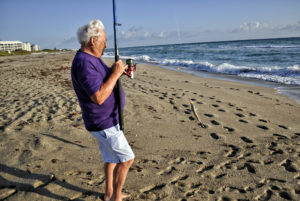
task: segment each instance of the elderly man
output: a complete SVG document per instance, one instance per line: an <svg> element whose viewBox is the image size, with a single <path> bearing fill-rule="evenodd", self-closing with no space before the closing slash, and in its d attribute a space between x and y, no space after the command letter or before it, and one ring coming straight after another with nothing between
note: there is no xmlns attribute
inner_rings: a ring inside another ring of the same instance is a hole
<svg viewBox="0 0 300 201"><path fill-rule="evenodd" d="M120 60L113 64L111 70L105 65L101 58L106 47L106 36L104 31L104 27L101 21L97 20L92 20L86 25L78 29L78 39L81 45L81 49L76 54L72 64L71 73L73 86L79 101L80 106L82 111L82 115L86 129L97 139L104 163L104 169L106 177L106 184L105 201L120 201L129 195L122 193L122 189L129 169L133 162L135 156L123 133L119 127L118 104L116 99L117 95L116 88L116 82L123 73L127 66ZM126 103L123 90L123 106Z"/></svg>

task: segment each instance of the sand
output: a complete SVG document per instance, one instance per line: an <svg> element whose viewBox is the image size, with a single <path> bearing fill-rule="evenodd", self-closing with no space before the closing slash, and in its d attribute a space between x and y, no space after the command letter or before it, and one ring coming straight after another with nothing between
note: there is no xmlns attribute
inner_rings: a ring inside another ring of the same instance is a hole
<svg viewBox="0 0 300 201"><path fill-rule="evenodd" d="M138 64L135 80L123 76L122 81L126 94L125 123L125 134L136 155L135 162L131 168L124 188L132 197L126 200L163 200L167 201L206 200L300 200L300 104L281 95L272 89L219 80L202 78L149 65ZM70 68L74 53L0 57L0 188L0 200L14 201L19 200L102 200L104 190L104 179L102 159L95 139L85 130L81 116L81 111L70 80ZM201 121L199 123L191 109L190 100L192 100ZM113 61L105 60L109 65Z"/></svg>

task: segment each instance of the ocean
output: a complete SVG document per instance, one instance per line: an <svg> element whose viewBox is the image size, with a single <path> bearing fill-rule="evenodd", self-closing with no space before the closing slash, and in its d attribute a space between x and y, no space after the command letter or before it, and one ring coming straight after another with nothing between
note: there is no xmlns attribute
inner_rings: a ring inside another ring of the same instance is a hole
<svg viewBox="0 0 300 201"><path fill-rule="evenodd" d="M132 58L138 63L147 63L157 65L171 69L184 71L198 75L209 73L214 74L216 78L220 77L224 78L224 75L232 75L237 77L239 81L248 80L263 80L269 82L271 86L277 87L278 91L283 93L292 91L292 95L296 95L295 99L299 102L300 98L300 37L295 38L262 39L252 40L227 41L215 42L190 43L182 44L175 44L135 47L119 48L120 59ZM114 49L106 49L103 57L114 57Z"/></svg>

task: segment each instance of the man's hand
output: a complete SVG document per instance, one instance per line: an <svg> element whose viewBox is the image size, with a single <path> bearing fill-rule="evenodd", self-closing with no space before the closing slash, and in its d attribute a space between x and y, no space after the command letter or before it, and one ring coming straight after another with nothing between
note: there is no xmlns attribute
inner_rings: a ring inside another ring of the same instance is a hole
<svg viewBox="0 0 300 201"><path fill-rule="evenodd" d="M129 66L125 64L120 60L119 60L113 64L112 69L112 74L113 74L117 77L119 78L124 72L128 67Z"/></svg>

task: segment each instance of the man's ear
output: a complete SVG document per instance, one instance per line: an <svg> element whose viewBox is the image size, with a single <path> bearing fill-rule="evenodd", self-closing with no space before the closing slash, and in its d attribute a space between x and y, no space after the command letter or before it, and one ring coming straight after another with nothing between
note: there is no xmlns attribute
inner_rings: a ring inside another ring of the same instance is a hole
<svg viewBox="0 0 300 201"><path fill-rule="evenodd" d="M91 36L90 41L91 46L94 46L96 42L96 37L92 37Z"/></svg>

